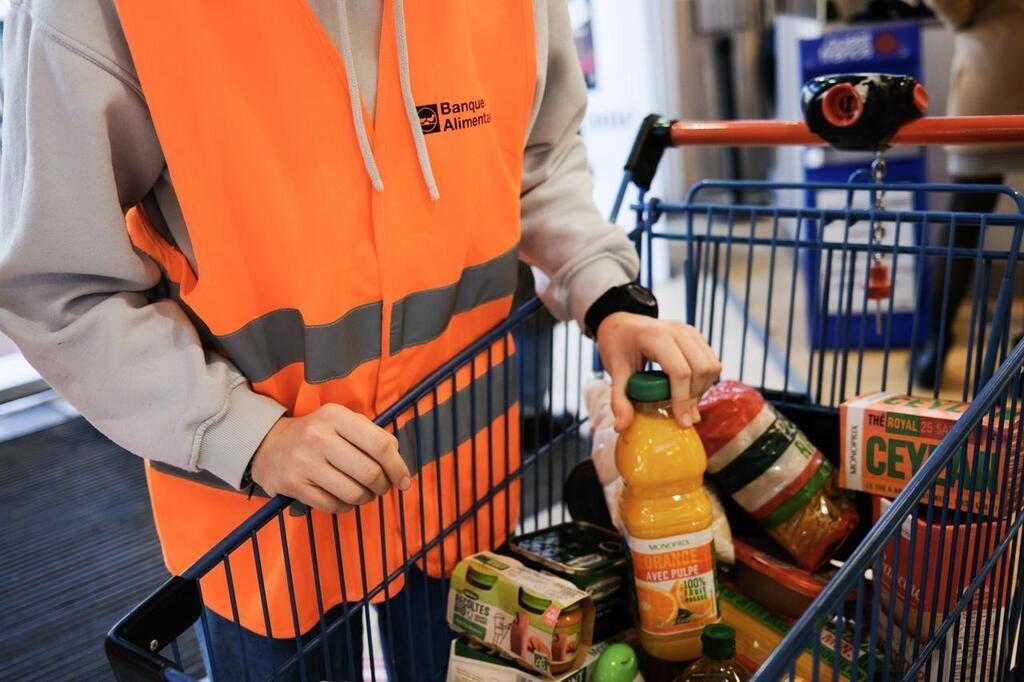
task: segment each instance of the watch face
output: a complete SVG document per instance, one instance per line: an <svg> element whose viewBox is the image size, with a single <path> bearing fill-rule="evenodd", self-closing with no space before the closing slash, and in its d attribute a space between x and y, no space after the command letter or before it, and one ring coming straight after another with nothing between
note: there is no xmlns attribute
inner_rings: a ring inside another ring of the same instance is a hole
<svg viewBox="0 0 1024 682"><path fill-rule="evenodd" d="M636 300L646 306L653 307L657 305L657 301L653 294L647 289L637 284L634 283L629 285L628 290L631 296Z"/></svg>

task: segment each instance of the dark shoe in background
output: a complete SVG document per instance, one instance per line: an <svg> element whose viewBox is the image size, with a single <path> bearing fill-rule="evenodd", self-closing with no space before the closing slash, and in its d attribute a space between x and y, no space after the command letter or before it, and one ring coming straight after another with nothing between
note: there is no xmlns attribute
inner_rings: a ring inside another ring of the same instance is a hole
<svg viewBox="0 0 1024 682"><path fill-rule="evenodd" d="M912 372L915 385L928 391L934 391L937 385L941 385L943 366L953 338L947 338L940 351L938 338L932 337L926 341L924 346L918 350L912 365Z"/></svg>

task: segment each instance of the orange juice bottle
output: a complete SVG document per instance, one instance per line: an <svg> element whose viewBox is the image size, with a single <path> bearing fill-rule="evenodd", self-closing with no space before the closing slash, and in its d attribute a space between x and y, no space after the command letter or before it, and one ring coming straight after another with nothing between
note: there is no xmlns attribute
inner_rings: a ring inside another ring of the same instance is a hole
<svg viewBox="0 0 1024 682"><path fill-rule="evenodd" d="M625 484L620 504L634 566L639 622L639 640L645 651L654 657L672 661L694 660L701 656L701 633L705 625L717 622L719 617L712 547L712 506L702 484L706 463L705 451L695 429L681 427L672 416L668 378L662 371L636 373L628 380L627 393L635 408L634 422L619 437L616 450L616 464Z"/></svg>

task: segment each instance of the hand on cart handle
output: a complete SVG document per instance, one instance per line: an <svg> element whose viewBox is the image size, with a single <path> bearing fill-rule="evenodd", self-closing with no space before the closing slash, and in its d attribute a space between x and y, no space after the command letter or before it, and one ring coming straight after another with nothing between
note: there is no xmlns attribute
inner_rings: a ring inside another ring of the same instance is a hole
<svg viewBox="0 0 1024 682"><path fill-rule="evenodd" d="M633 417L633 407L626 395L626 384L631 374L642 369L647 360L657 363L669 376L671 386L673 414L683 427L688 427L701 420L696 404L700 397L718 378L721 371L720 362L702 335L694 327L675 320L662 320L626 312L617 312L604 319L597 331L598 346L603 364L612 378L611 406L615 419L615 429L620 432L629 426Z"/></svg>
<svg viewBox="0 0 1024 682"><path fill-rule="evenodd" d="M327 513L342 513L388 492L394 484L404 491L411 485L410 473L399 453L397 438L362 415L337 404L325 404L309 415L296 418L283 417L271 428L252 459L251 478L270 495L283 494Z"/></svg>

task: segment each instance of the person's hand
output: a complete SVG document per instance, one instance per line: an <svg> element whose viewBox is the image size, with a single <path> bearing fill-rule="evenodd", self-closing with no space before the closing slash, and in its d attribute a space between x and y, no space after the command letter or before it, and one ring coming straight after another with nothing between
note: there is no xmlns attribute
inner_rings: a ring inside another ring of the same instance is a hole
<svg viewBox="0 0 1024 682"><path fill-rule="evenodd" d="M393 484L404 490L411 485L410 472L399 454L397 439L362 415L336 404L325 404L311 414L298 418L281 417L272 427L253 457L250 471L252 479L270 495L283 494L327 513L342 513L386 493Z"/></svg>
<svg viewBox="0 0 1024 682"><path fill-rule="evenodd" d="M662 320L626 312L618 312L610 315L601 322L597 332L598 346L602 361L612 380L611 406L615 417L615 429L621 433L633 420L633 407L626 394L626 384L632 374L643 369L646 359L655 362L668 374L671 390L673 415L682 426L689 427L700 420L696 402L720 375L721 365L714 353L700 333L693 327L678 321Z"/></svg>

